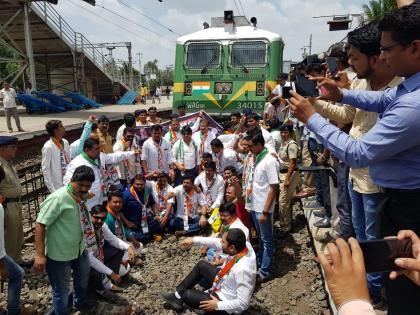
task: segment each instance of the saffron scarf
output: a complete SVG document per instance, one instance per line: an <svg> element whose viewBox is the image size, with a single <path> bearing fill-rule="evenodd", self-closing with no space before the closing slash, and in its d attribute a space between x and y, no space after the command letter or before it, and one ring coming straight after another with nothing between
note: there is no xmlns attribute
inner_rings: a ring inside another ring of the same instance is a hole
<svg viewBox="0 0 420 315"><path fill-rule="evenodd" d="M52 137L51 140L59 150L60 152L60 163L62 176L64 177L64 176L66 172L67 165L68 165L70 161L68 156L64 149L64 142L62 139L60 142L56 139Z"/></svg>
<svg viewBox="0 0 420 315"><path fill-rule="evenodd" d="M241 252L226 261L222 268L216 276L215 276L211 290L212 294L213 293L220 290L221 286L221 281L230 271L235 264L242 258L247 255L249 250L245 247Z"/></svg>
<svg viewBox="0 0 420 315"><path fill-rule="evenodd" d="M147 217L147 209L146 207L148 203L149 197L146 187L144 188L143 193L143 198L144 202L143 204L138 196L138 195L133 186L131 186L130 191L131 194L140 205L141 207L141 225L143 233L146 234L149 232Z"/></svg>

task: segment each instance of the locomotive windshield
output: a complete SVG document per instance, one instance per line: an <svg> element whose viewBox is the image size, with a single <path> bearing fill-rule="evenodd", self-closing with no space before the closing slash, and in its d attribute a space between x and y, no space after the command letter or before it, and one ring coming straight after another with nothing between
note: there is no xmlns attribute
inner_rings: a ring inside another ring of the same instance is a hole
<svg viewBox="0 0 420 315"><path fill-rule="evenodd" d="M220 64L221 45L218 43L191 43L186 46L186 53L185 66L190 69L204 69L219 68Z"/></svg>
<svg viewBox="0 0 420 315"><path fill-rule="evenodd" d="M267 44L263 41L242 41L238 42L234 42L231 46L230 66L235 68L239 67L240 68L244 67L249 68L256 68L265 67L267 63Z"/></svg>

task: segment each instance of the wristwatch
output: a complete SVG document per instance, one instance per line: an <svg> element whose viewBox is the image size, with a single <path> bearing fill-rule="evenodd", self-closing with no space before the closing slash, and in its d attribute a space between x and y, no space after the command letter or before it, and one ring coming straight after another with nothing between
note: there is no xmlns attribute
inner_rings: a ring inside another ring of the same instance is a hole
<svg viewBox="0 0 420 315"><path fill-rule="evenodd" d="M269 215L269 212L263 212L265 211L261 212L265 215Z"/></svg>

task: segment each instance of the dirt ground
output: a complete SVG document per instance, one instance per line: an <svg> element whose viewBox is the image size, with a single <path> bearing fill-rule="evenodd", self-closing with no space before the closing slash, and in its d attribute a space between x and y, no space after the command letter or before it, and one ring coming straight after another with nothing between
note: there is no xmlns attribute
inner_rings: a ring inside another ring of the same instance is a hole
<svg viewBox="0 0 420 315"><path fill-rule="evenodd" d="M314 262L312 245L306 225L306 220L301 212L296 210L294 232L283 239L275 238L275 244L276 248L272 280L261 285L254 293L249 310L244 314L322 314L328 311L327 299L318 265ZM116 294L113 298L105 300L93 294L90 298L98 304L89 314L194 314L191 310L176 312L164 305L158 296L158 292L164 290L173 291L175 287L192 268L199 259L198 249L184 251L178 248L178 241L172 236L166 235L162 242L147 244L144 249L144 267L135 267L122 283L125 292ZM26 273L22 295L23 303L32 305L37 314L43 314L51 305L51 292L46 274L38 274L33 272L32 268L25 268ZM24 260L33 260L34 252L34 244L26 244L24 250ZM0 314L5 311L7 295L7 284L4 292L0 294ZM276 224L275 231L279 231Z"/></svg>

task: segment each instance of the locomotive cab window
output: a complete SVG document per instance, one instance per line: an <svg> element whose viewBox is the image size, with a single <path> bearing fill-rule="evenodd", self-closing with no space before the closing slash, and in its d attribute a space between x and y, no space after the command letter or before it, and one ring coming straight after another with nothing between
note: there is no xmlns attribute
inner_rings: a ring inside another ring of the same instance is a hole
<svg viewBox="0 0 420 315"><path fill-rule="evenodd" d="M230 49L230 66L236 68L261 68L267 66L267 52L268 46L266 42L262 41L243 41L232 43Z"/></svg>
<svg viewBox="0 0 420 315"><path fill-rule="evenodd" d="M186 45L185 67L189 69L212 69L219 68L220 64L221 49L221 45L218 43L190 43Z"/></svg>

